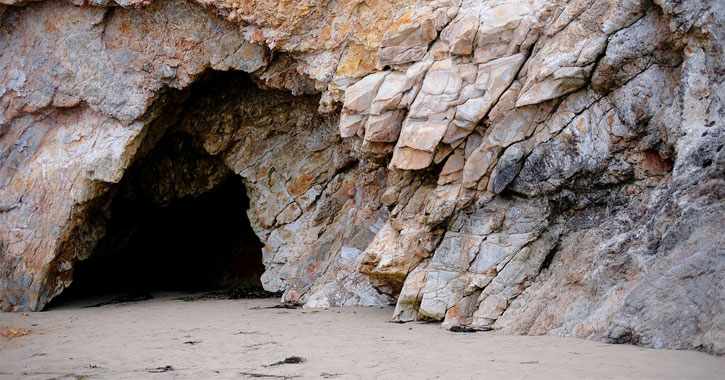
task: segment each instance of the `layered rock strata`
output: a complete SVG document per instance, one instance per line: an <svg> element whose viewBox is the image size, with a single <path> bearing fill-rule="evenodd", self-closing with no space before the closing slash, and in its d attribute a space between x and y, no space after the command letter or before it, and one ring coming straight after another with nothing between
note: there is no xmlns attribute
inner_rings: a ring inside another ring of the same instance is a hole
<svg viewBox="0 0 725 380"><path fill-rule="evenodd" d="M394 321L428 319L519 334L554 334L666 348L687 348L725 353L725 200L725 127L723 101L725 6L717 2L645 0L499 1L459 0L371 2L319 1L291 2L219 1L5 2L0 7L0 234L1 243L0 286L4 309L40 309L71 282L74 263L87 257L104 231L103 205L128 166L148 153L165 130L181 130L245 181L251 203L249 218L264 247L264 285L268 290L285 291L283 299L313 306L396 303ZM236 82L199 94L191 85L211 70L248 72L255 84Z"/></svg>

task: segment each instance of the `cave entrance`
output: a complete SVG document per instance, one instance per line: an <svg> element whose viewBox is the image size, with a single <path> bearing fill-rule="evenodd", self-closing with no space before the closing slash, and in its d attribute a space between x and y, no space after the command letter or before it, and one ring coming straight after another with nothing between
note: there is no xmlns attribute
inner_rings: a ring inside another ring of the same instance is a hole
<svg viewBox="0 0 725 380"><path fill-rule="evenodd" d="M129 294L149 294L156 291L191 292L225 289L261 289L260 277L264 270L262 262L262 244L252 229L246 213L249 202L242 179L225 166L220 160L207 154L192 137L182 132L175 132L173 128L158 141L150 152L129 168L120 183L112 190L106 211L110 214L104 233L89 257L76 263L71 284L53 304L92 297Z"/></svg>

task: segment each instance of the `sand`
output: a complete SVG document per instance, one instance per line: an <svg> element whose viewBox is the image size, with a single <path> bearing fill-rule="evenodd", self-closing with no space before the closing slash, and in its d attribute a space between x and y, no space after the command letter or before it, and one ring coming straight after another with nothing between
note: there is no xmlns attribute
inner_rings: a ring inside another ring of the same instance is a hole
<svg viewBox="0 0 725 380"><path fill-rule="evenodd" d="M278 303L275 299L179 301L175 294L154 294L155 298L147 301L84 308L77 302L39 313L0 313L0 325L18 329L17 336L0 338L0 379L162 379L173 378L196 379L325 379L611 379L622 378L645 379L725 379L725 359L698 352L648 349L627 345L611 345L579 339L543 336L505 336L493 332L455 333L443 329L437 324L418 323L398 324L389 322L392 308L269 309ZM270 365L293 356L305 358L301 363Z"/></svg>

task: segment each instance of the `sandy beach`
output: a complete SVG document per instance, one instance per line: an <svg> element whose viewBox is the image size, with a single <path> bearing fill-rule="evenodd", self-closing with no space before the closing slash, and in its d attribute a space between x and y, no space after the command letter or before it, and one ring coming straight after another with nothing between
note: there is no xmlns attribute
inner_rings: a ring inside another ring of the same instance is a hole
<svg viewBox="0 0 725 380"><path fill-rule="evenodd" d="M725 358L689 351L654 350L627 345L612 345L577 339L543 336L505 336L493 332L455 333L442 329L439 324L417 323L399 324L389 322L392 308L280 309L277 299L215 299L190 302L179 300L179 294L155 294L152 300L90 307L88 301L64 304L39 313L0 313L0 325L9 336L0 338L0 379L156 379L177 378L200 379L324 379L595 379L720 379L725 378Z"/></svg>

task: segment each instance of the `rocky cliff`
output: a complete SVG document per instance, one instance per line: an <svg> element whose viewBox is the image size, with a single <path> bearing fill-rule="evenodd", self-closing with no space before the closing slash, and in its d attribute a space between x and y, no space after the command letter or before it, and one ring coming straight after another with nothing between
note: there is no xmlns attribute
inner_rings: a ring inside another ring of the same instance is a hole
<svg viewBox="0 0 725 380"><path fill-rule="evenodd" d="M267 290L284 291L283 300L314 306L396 304L394 321L441 320L445 326L463 325L520 334L553 334L658 347L696 349L725 354L725 70L725 3L702 0L565 0L223 1L94 0L50 1L0 0L0 296L3 310L38 310L72 283L74 264L89 257L107 229L111 202L130 166L153 155L157 145L171 134L187 136L196 148L195 155L166 161L158 173L147 173L147 192L159 202L203 193L220 182L228 170L242 178L250 200L249 221L264 245L262 282Z"/></svg>

